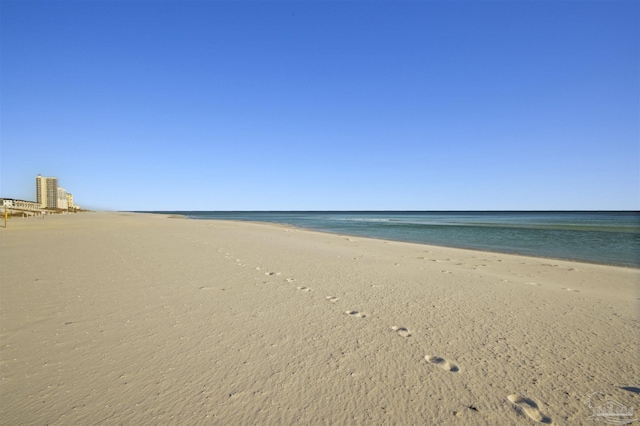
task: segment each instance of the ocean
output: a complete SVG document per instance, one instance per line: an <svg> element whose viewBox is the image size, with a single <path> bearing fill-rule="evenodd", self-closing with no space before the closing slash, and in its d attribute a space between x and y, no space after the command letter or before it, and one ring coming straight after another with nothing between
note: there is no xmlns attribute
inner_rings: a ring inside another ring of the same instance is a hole
<svg viewBox="0 0 640 426"><path fill-rule="evenodd" d="M319 231L408 242L518 254L635 267L640 267L640 212L634 211L558 211L536 211L532 212L516 211L449 211L291 211L257 212L243 211L158 211L153 213L185 215L189 218L203 220L234 220L285 224Z"/></svg>

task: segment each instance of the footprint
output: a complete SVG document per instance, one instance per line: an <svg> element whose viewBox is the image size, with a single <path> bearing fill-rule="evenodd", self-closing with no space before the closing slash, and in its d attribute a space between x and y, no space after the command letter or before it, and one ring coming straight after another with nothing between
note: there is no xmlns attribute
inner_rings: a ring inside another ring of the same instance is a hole
<svg viewBox="0 0 640 426"><path fill-rule="evenodd" d="M551 419L540 412L538 405L533 400L516 395L509 395L508 400L517 407L518 410L523 412L533 420L540 423L551 424Z"/></svg>
<svg viewBox="0 0 640 426"><path fill-rule="evenodd" d="M331 296L326 296L326 299L334 303L338 301L339 299L337 297Z"/></svg>
<svg viewBox="0 0 640 426"><path fill-rule="evenodd" d="M426 355L424 359L430 363L437 365L446 371L454 372L458 372L459 370L458 366L443 358L435 356Z"/></svg>
<svg viewBox="0 0 640 426"><path fill-rule="evenodd" d="M580 291L575 289L569 288L562 288L565 290L571 292L580 292Z"/></svg>
<svg viewBox="0 0 640 426"><path fill-rule="evenodd" d="M297 287L297 289L303 291L307 292L311 291L311 289L307 287Z"/></svg>
<svg viewBox="0 0 640 426"><path fill-rule="evenodd" d="M287 278L286 281L289 282L293 282L296 280L292 278Z"/></svg>
<svg viewBox="0 0 640 426"><path fill-rule="evenodd" d="M411 334L409 330L403 327L392 326L391 328L392 330L398 332L396 333L402 337L407 337L411 336Z"/></svg>
<svg viewBox="0 0 640 426"><path fill-rule="evenodd" d="M448 274L452 274L452 272L447 270L443 270L440 272Z"/></svg>
<svg viewBox="0 0 640 426"><path fill-rule="evenodd" d="M346 311L345 314L347 314L347 315L361 318L365 318L366 316L367 315L360 312L352 310L350 311Z"/></svg>
<svg viewBox="0 0 640 426"><path fill-rule="evenodd" d="M533 282L528 282L525 284L536 286L541 286L541 284Z"/></svg>

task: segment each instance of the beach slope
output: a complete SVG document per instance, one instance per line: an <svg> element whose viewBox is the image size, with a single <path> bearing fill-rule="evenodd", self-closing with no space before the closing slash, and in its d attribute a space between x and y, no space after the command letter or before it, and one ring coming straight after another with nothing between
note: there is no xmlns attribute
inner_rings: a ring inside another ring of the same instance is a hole
<svg viewBox="0 0 640 426"><path fill-rule="evenodd" d="M238 424L280 425L373 424L585 424L608 399L640 416L639 302L639 271L635 269L334 235L269 224L190 220L149 214L90 213L31 219L12 219L0 233L0 424Z"/></svg>

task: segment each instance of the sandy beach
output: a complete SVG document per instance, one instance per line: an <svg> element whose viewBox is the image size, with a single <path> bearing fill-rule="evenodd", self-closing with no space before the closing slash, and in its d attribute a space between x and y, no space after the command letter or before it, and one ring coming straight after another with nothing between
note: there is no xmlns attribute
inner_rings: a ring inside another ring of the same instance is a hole
<svg viewBox="0 0 640 426"><path fill-rule="evenodd" d="M269 224L193 220L135 213L88 213L10 220L7 229L0 229L0 425L24 425L432 425L595 424L598 406L627 408L625 420L640 418L639 292L640 272L636 269L334 235Z"/></svg>

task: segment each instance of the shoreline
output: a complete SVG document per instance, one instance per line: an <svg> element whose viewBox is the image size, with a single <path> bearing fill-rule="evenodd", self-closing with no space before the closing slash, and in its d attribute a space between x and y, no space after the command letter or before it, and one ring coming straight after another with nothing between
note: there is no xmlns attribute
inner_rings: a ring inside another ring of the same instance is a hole
<svg viewBox="0 0 640 426"><path fill-rule="evenodd" d="M196 218L185 215L178 215L172 214L166 216L173 218L180 218L188 220L207 221L217 221L239 223L249 223L287 227L307 231L317 232L346 237L363 238L375 240L388 241L423 245L429 247L438 247L483 252L536 258L550 260L558 260L597 265L612 266L640 270L640 266L593 261L581 259L546 256L506 251L494 250L450 245L443 245L406 240L389 239L373 236L367 236L355 234L348 234L326 230L311 228L307 228L295 225L285 223L261 221L240 220L207 218ZM151 214L165 215L165 213L148 213ZM140 212L131 212L134 213L142 213Z"/></svg>
<svg viewBox="0 0 640 426"><path fill-rule="evenodd" d="M263 221L205 218L196 218L181 214L134 211L87 211L86 213L130 215L150 215L162 217L169 219L182 219L192 221L212 221L226 223L224 222L239 224L253 224L285 229L293 229L301 231L331 235L347 238L357 238L390 242L412 244L428 247L449 249L491 254L498 254L545 260L554 260L589 265L596 265L622 268L640 271L640 266L602 262L573 258L568 258L538 255L515 252L485 249L460 246L433 244L417 241L393 239L338 232L313 228L307 228L300 226L286 223ZM42 218L18 217L12 219L40 219ZM56 217L51 215L48 217Z"/></svg>
<svg viewBox="0 0 640 426"><path fill-rule="evenodd" d="M232 221L179 221L157 214L108 212L15 222L0 231L0 337L0 420L1 424L153 424L406 424L513 424L544 420L557 425L582 424L595 413L582 401L596 391L627 407L640 409L636 379L639 375L638 269L356 237L278 225Z"/></svg>
<svg viewBox="0 0 640 426"><path fill-rule="evenodd" d="M485 253L500 254L533 258L551 260L556 260L587 264L617 267L633 269L640 271L640 266L591 261L580 259L571 258L553 257L513 252L475 248L470 247L441 245L437 244L406 240L387 239L379 237L358 235L356 234L346 234L335 232L309 228L305 228L293 225L279 223L252 221L245 221L251 223L267 225L279 225L285 227L289 226L296 229L315 232L324 233L346 237L351 237L401 243L415 244L427 247L434 247L456 249ZM220 220L218 219L203 219L185 218L195 220ZM245 222L243 221L235 221L229 220L229 222Z"/></svg>

